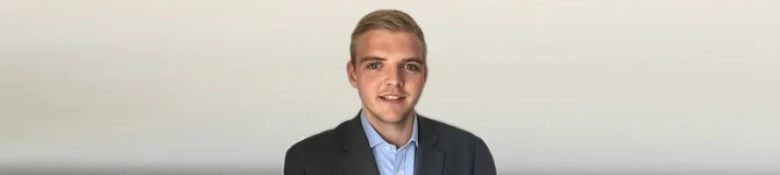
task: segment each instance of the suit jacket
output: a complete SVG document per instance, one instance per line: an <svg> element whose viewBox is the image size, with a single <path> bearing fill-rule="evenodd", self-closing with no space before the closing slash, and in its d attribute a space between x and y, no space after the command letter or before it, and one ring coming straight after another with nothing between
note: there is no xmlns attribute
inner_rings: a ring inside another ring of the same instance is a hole
<svg viewBox="0 0 780 175"><path fill-rule="evenodd" d="M328 130L306 138L292 145L286 152L283 171L285 175L379 175L377 164L360 121L360 113L353 119L343 122L333 129ZM447 124L418 115L418 136L419 142L415 162L415 175L497 175L496 168L492 155L485 142L479 137L469 132Z"/></svg>

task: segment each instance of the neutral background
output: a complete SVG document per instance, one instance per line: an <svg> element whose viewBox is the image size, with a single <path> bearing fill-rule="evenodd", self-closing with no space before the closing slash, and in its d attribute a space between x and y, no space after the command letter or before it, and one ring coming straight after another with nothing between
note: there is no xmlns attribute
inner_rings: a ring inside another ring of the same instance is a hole
<svg viewBox="0 0 780 175"><path fill-rule="evenodd" d="M65 173L64 169L110 173L142 170L147 173L186 171L217 174L232 172L280 174L284 153L291 144L353 117L361 107L356 91L349 86L345 72L350 32L361 16L379 8L396 8L408 12L422 25L428 39L430 76L418 109L423 114L466 129L484 138L492 149L500 174L612 174L780 174L780 0L635 0L377 1L304 1L234 0L212 1L169 0L141 1L73 0L2 0L0 4L0 173L47 172Z"/></svg>

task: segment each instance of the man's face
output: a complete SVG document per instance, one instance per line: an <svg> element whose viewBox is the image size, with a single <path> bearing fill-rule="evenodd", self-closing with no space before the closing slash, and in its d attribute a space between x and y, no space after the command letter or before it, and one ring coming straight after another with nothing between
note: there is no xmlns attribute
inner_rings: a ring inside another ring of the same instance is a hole
<svg viewBox="0 0 780 175"><path fill-rule="evenodd" d="M422 92L427 76L427 67L422 57L421 42L414 34L406 32L394 32L387 30L373 30L363 34L357 39L355 47L355 63L349 62L347 68L351 85L356 88L362 101L365 114L369 117L373 116L384 123L396 123L404 121L412 112Z"/></svg>

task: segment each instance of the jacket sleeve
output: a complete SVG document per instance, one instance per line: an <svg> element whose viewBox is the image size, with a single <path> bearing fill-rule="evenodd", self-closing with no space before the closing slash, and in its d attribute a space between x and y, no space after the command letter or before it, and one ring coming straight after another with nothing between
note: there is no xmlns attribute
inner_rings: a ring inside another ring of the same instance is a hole
<svg viewBox="0 0 780 175"><path fill-rule="evenodd" d="M474 160L473 175L497 175L497 172L494 160L492 154L483 139L477 138L474 149L475 153L474 156Z"/></svg>
<svg viewBox="0 0 780 175"><path fill-rule="evenodd" d="M284 175L304 175L306 174L304 170L303 164L300 157L299 158L299 153L297 150L297 145L293 146L287 150L285 157L283 172Z"/></svg>

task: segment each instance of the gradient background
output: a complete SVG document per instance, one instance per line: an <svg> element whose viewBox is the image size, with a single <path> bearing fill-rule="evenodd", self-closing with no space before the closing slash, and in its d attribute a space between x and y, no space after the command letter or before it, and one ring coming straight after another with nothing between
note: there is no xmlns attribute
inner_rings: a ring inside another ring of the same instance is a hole
<svg viewBox="0 0 780 175"><path fill-rule="evenodd" d="M780 174L780 0L624 0L384 1L156 0L152 1L68 0L1 0L0 7L0 174L281 174L285 149L302 138L330 128L356 115L361 105L356 90L350 87L345 73L350 32L362 15L380 8L398 8L411 14L422 27L428 40L430 77L418 109L422 114L469 130L487 140L501 174Z"/></svg>

